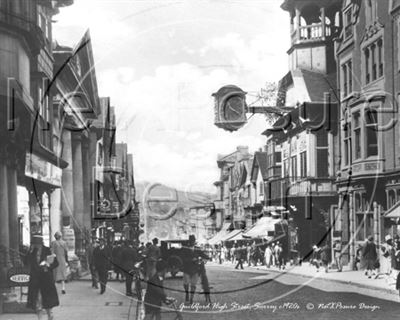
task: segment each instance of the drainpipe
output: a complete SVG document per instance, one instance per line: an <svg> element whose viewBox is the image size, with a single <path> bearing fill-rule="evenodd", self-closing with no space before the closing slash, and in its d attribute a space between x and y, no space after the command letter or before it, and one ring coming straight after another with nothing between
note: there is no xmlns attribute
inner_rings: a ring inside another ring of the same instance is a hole
<svg viewBox="0 0 400 320"><path fill-rule="evenodd" d="M353 195L351 192L349 195L349 210L350 230L350 240L349 238L350 244L350 250L349 254L350 258L350 266L352 271L352 267L353 268L355 260L355 246L354 242L355 240L355 236L354 229L355 223L354 218L355 220L354 214L353 199Z"/></svg>

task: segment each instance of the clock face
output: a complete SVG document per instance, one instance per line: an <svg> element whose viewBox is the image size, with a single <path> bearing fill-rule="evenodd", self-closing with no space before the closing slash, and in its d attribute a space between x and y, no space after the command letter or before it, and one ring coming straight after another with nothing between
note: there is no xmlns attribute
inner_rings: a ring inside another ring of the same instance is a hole
<svg viewBox="0 0 400 320"><path fill-rule="evenodd" d="M224 106L224 116L225 120L232 121L242 120L244 111L244 100L242 97L238 96L233 96L229 98L228 98Z"/></svg>

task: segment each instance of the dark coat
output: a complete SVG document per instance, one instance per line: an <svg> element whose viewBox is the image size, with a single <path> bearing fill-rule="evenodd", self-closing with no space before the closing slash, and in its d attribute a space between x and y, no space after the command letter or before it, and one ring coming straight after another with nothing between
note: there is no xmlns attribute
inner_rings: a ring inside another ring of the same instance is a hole
<svg viewBox="0 0 400 320"><path fill-rule="evenodd" d="M362 254L363 258L364 258L367 260L373 261L377 260L377 254L376 247L375 243L369 241L368 240L364 246Z"/></svg>
<svg viewBox="0 0 400 320"><path fill-rule="evenodd" d="M135 263L139 260L138 257L138 253L136 249L132 247L128 246L124 246L122 249L121 254L121 267L122 271L127 272L128 272L133 269L134 269Z"/></svg>
<svg viewBox="0 0 400 320"><path fill-rule="evenodd" d="M50 248L43 246L42 251L40 257L40 263L37 262L37 249L35 249L29 253L28 258L28 262L30 269L30 281L28 287L28 296L27 307L36 310L36 304L38 296L39 290L42 297L42 305L44 309L49 309L59 305L59 301L57 291L54 280L53 275L53 270L58 266L58 262L56 258L55 258L53 263L48 268L44 268L39 266L42 261L46 261L47 256L51 255Z"/></svg>
<svg viewBox="0 0 400 320"><path fill-rule="evenodd" d="M151 278L148 283L145 297L144 301L145 305L146 313L159 311L161 306L162 302L165 302L167 297L164 291L163 285L163 281L159 278L157 274Z"/></svg>
<svg viewBox="0 0 400 320"><path fill-rule="evenodd" d="M100 245L93 250L93 263L96 270L101 271L108 270L111 258L110 250L105 245L101 250Z"/></svg>
<svg viewBox="0 0 400 320"><path fill-rule="evenodd" d="M183 267L183 272L190 275L193 275L197 273L200 274L200 271L201 272L199 263L198 258L206 259L210 259L209 258L200 248L196 247L186 247L182 249Z"/></svg>

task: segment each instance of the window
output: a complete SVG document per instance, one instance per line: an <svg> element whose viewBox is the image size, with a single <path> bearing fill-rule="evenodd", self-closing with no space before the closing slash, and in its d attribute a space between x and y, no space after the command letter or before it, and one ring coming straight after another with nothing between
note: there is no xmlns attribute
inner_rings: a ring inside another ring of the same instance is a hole
<svg viewBox="0 0 400 320"><path fill-rule="evenodd" d="M378 132L377 128L378 124L378 115L376 110L367 110L365 114L366 122L366 141L367 157L372 156L377 156L378 154L378 141L377 136Z"/></svg>
<svg viewBox="0 0 400 320"><path fill-rule="evenodd" d="M396 204L397 200L396 195L396 190L394 189L390 190L388 190L387 195L387 210L391 208L392 206ZM400 190L399 188L398 190Z"/></svg>
<svg viewBox="0 0 400 320"><path fill-rule="evenodd" d="M292 181L296 181L297 179L297 156L292 156L291 159L291 179Z"/></svg>
<svg viewBox="0 0 400 320"><path fill-rule="evenodd" d="M367 213L359 213L361 214L356 214L356 227L357 235L356 237L358 241L364 241L368 236L373 235L373 214Z"/></svg>
<svg viewBox="0 0 400 320"><path fill-rule="evenodd" d="M264 195L264 186L263 182L259 182L259 195L262 196Z"/></svg>
<svg viewBox="0 0 400 320"><path fill-rule="evenodd" d="M381 38L371 44L364 49L365 76L365 83L367 84L380 78L384 76L384 67L383 46L383 42L382 38Z"/></svg>
<svg viewBox="0 0 400 320"><path fill-rule="evenodd" d="M344 127L344 142L343 159L343 163L346 167L351 161L351 126L348 122Z"/></svg>
<svg viewBox="0 0 400 320"><path fill-rule="evenodd" d="M367 26L370 25L372 25L375 21L377 17L377 0L366 0L366 11L365 9L366 17L366 22Z"/></svg>
<svg viewBox="0 0 400 320"><path fill-rule="evenodd" d="M352 7L351 7L344 12L344 17L343 22L344 20L345 36L345 40L350 38L353 37L353 33L352 14Z"/></svg>
<svg viewBox="0 0 400 320"><path fill-rule="evenodd" d="M283 162L283 174L285 177L289 176L289 172L288 159L285 159Z"/></svg>
<svg viewBox="0 0 400 320"><path fill-rule="evenodd" d="M352 61L350 60L342 64L341 73L342 71L342 83L343 83L342 87L343 97L345 97L350 94L353 90L353 83L352 79L353 75L352 68Z"/></svg>
<svg viewBox="0 0 400 320"><path fill-rule="evenodd" d="M329 176L328 167L329 169L328 152L328 136L327 132L322 131L318 131L316 134L316 148L317 164L316 171L317 177L327 177Z"/></svg>
<svg viewBox="0 0 400 320"><path fill-rule="evenodd" d="M367 49L364 49L364 53L365 67L365 81L367 85L370 81L370 53L369 48L365 48Z"/></svg>
<svg viewBox="0 0 400 320"><path fill-rule="evenodd" d="M377 78L377 72L376 55L376 45L374 44L372 45L371 46L371 54L372 72L372 81L376 80Z"/></svg>
<svg viewBox="0 0 400 320"><path fill-rule="evenodd" d="M360 159L361 157L361 128L360 113L358 112L353 115L353 124L354 130L353 128L354 138L354 159Z"/></svg>
<svg viewBox="0 0 400 320"><path fill-rule="evenodd" d="M383 43L382 39L379 39L377 43L378 57L378 77L382 77L384 73L383 55Z"/></svg>
<svg viewBox="0 0 400 320"><path fill-rule="evenodd" d="M300 154L300 177L303 178L307 177L307 152L305 151L301 153Z"/></svg>

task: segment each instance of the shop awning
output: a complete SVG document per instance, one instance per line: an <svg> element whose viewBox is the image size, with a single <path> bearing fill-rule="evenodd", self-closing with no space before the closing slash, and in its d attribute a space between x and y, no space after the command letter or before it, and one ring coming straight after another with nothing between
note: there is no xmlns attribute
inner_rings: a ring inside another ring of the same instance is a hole
<svg viewBox="0 0 400 320"><path fill-rule="evenodd" d="M229 223L224 223L220 231L213 237L207 241L209 243L207 244L213 245L218 244L222 241L223 241L222 239L230 233L231 225L233 224Z"/></svg>
<svg viewBox="0 0 400 320"><path fill-rule="evenodd" d="M226 235L222 241L233 241L243 239L242 236L243 230L237 229L235 230L233 230Z"/></svg>
<svg viewBox="0 0 400 320"><path fill-rule="evenodd" d="M400 218L400 201L393 206L389 209L387 211L384 217L387 218L394 218L392 219Z"/></svg>
<svg viewBox="0 0 400 320"><path fill-rule="evenodd" d="M262 217L261 219L257 221L253 227L246 231L243 235L243 237L248 238L263 238L267 236L271 233L275 231L275 224L280 222L280 219L274 219L271 217Z"/></svg>

